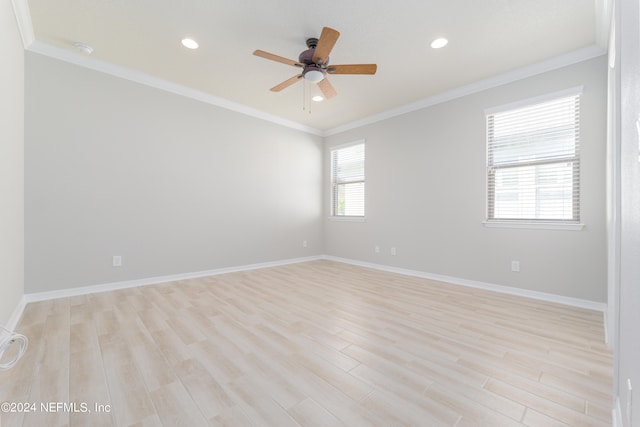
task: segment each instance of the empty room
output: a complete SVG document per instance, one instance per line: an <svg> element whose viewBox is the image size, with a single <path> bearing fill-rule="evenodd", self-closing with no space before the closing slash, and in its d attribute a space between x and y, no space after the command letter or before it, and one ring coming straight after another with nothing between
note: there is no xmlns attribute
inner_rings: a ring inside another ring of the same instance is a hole
<svg viewBox="0 0 640 427"><path fill-rule="evenodd" d="M640 299L640 6L636 0L408 1L186 1L10 0L0 8L0 427L31 426L600 426L633 427L640 423Z"/></svg>

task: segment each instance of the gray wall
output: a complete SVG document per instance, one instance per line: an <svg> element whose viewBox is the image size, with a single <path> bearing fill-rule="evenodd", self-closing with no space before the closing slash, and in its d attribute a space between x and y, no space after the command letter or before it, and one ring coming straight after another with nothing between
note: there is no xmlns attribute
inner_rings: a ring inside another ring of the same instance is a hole
<svg viewBox="0 0 640 427"><path fill-rule="evenodd" d="M32 53L26 54L25 238L26 292L38 292L323 254L600 302L606 299L605 195L606 59L602 57L328 137L323 148L321 138ZM582 104L582 218L587 227L581 231L522 230L485 228L485 108L576 86L584 85ZM367 140L367 220L362 223L327 221L329 203L326 172L328 147L363 138ZM111 267L112 255L123 256L123 267ZM510 272L511 259L521 262L520 273ZM397 247L397 257L388 254L391 246Z"/></svg>
<svg viewBox="0 0 640 427"><path fill-rule="evenodd" d="M25 290L29 293L193 272L322 254L322 138L32 53L25 54L26 77L25 148ZM112 268L112 255L122 255L123 267Z"/></svg>
<svg viewBox="0 0 640 427"><path fill-rule="evenodd" d="M10 1L1 1L0 6L0 56L2 64L0 68L0 296L0 324L7 324L24 294L24 110L24 50Z"/></svg>
<svg viewBox="0 0 640 427"><path fill-rule="evenodd" d="M328 137L325 142L325 164L328 165L328 148L362 138L366 140L366 222L327 221L329 198L325 190L325 250L329 255L437 274L600 302L606 301L605 181L607 59L602 57L508 84ZM486 186L485 182L486 136L484 109L584 84L581 112L581 215L585 228L581 231L484 228ZM511 260L520 260L521 272L511 272ZM390 256L390 247L397 247L397 256ZM380 253L374 253L374 245L380 245Z"/></svg>

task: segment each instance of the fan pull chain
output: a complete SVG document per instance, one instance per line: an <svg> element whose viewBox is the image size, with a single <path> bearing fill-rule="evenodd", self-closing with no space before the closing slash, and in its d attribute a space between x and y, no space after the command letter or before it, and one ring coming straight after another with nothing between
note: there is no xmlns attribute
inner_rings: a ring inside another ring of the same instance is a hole
<svg viewBox="0 0 640 427"><path fill-rule="evenodd" d="M307 82L303 80L302 101L303 101L302 106L302 110L305 111L306 109L306 96Z"/></svg>
<svg viewBox="0 0 640 427"><path fill-rule="evenodd" d="M303 105L302 110L304 111L308 111L308 114L312 114L311 113L310 92L310 88L309 87L310 83L304 79L303 84Z"/></svg>

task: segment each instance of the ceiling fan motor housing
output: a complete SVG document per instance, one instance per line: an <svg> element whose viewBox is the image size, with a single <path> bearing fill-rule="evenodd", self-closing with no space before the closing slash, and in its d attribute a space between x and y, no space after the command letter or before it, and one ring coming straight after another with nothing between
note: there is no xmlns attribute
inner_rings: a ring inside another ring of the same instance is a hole
<svg viewBox="0 0 640 427"><path fill-rule="evenodd" d="M313 47L309 49L302 52L299 56L299 62L306 65L316 65L313 59L315 52L315 47ZM328 57L323 63L325 64L328 63Z"/></svg>
<svg viewBox="0 0 640 427"><path fill-rule="evenodd" d="M310 48L302 52L299 56L299 62L305 65L302 74L303 77L311 81L316 82L322 80L326 74L326 69L325 71L327 60L323 65L316 64L313 60L317 39L308 39L307 44ZM306 74L310 72L312 73L307 76ZM316 73L312 72L316 70ZM318 72L322 74L318 74Z"/></svg>

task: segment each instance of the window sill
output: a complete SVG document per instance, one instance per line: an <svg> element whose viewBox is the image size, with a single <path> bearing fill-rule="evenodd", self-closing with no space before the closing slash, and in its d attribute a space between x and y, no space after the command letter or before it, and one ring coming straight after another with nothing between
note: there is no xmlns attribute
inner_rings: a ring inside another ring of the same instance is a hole
<svg viewBox="0 0 640 427"><path fill-rule="evenodd" d="M529 229L559 230L581 231L585 225L581 223L544 222L535 222L513 221L483 221L483 226L490 228L506 228Z"/></svg>
<svg viewBox="0 0 640 427"><path fill-rule="evenodd" d="M365 217L355 216L332 216L328 217L329 222L330 221L347 222L365 222Z"/></svg>

